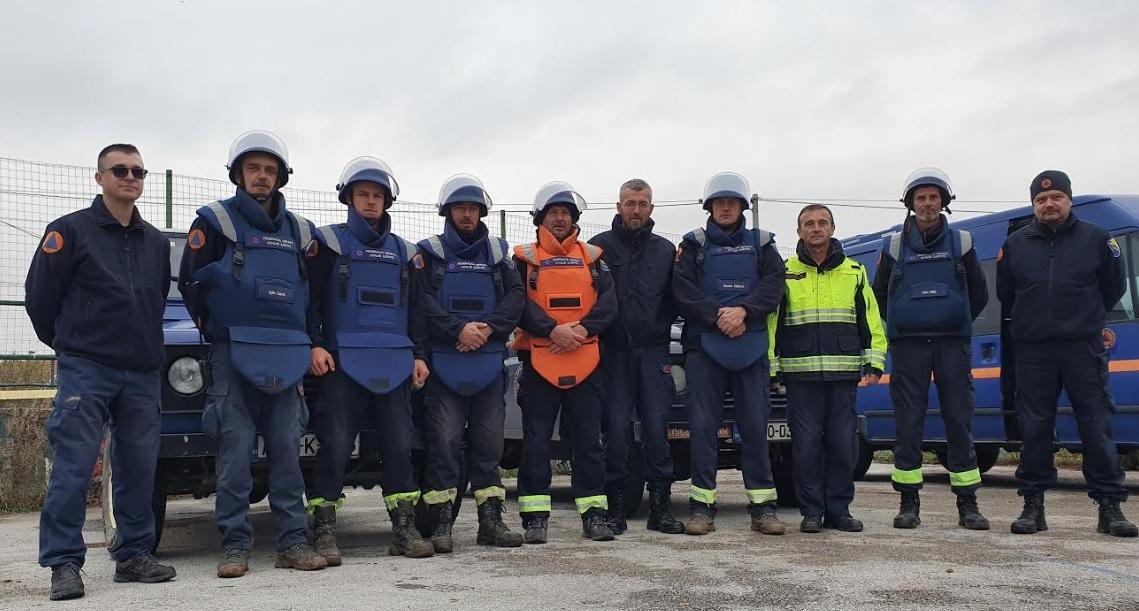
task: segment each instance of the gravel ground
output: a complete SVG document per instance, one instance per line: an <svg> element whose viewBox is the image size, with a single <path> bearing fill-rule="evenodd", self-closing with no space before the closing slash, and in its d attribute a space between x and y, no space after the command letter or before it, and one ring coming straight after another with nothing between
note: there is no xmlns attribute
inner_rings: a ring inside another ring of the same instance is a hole
<svg viewBox="0 0 1139 611"><path fill-rule="evenodd" d="M567 477L556 478L550 544L510 550L490 549L473 544L476 527L472 498L465 503L457 524L457 550L453 555L417 560L386 556L389 524L376 491L351 491L340 521L340 539L346 555L344 566L310 574L273 568L273 520L265 502L254 507L256 540L251 573L240 580L218 580L214 575L218 541L211 517L212 500L171 499L161 557L180 571L176 581L158 585L112 584L113 564L103 549L100 513L89 511L86 532L90 550L86 571L87 597L80 602L51 603L47 599L50 574L35 563L38 532L37 514L5 514L0 521L0 609L59 608L82 605L86 609L441 609L486 608L535 611L553 609L854 609L1139 610L1139 539L1115 539L1095 533L1096 508L1085 494L1079 472L1061 471L1061 486L1046 497L1050 531L1033 536L1012 536L1007 528L1021 509L1010 467L998 467L986 475L980 505L995 527L989 533L960 530L946 475L939 467L926 467L927 486L922 499L923 525L914 531L893 530L890 523L898 505L884 465L874 465L867 481L859 482L853 512L867 524L864 533L800 534L796 510L780 509L780 516L790 527L788 536L772 537L749 532L742 481L737 472L721 472L718 531L708 536L663 535L645 530L643 514L630 521L630 531L614 543L595 543L581 539L580 522L573 509ZM674 503L683 515L687 484L675 485ZM1132 519L1139 519L1139 510L1126 506ZM518 528L516 513L507 522Z"/></svg>

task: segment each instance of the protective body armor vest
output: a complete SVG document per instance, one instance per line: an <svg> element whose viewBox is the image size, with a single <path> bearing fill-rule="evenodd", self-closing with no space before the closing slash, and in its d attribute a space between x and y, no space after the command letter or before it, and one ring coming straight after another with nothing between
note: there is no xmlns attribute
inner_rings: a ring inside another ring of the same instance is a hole
<svg viewBox="0 0 1139 611"><path fill-rule="evenodd" d="M373 230L360 215L350 208L348 223L318 228L316 238L338 257L328 284L323 332L330 349L337 352L339 366L349 377L373 393L385 394L399 387L413 371L413 344L408 335L409 263L416 254L415 245L389 232L390 220L386 217L379 233Z"/></svg>
<svg viewBox="0 0 1139 611"><path fill-rule="evenodd" d="M507 242L498 238L486 236L469 245L465 243L451 225L447 223L443 235L433 236L418 243L422 252L436 259L432 283L437 301L445 311L465 322L482 321L495 311L504 291L500 267L508 251ZM447 386L460 395L471 396L481 391L502 375L505 352L505 344L488 342L479 350L460 353L453 344L433 342L431 348L432 373Z"/></svg>
<svg viewBox="0 0 1139 611"><path fill-rule="evenodd" d="M971 235L967 232L951 229L943 216L941 234L927 245L916 227L887 237L884 246L895 261L888 288L887 335L890 340L906 338L944 336L970 337L972 333L972 321L964 265L962 257L972 246Z"/></svg>
<svg viewBox="0 0 1139 611"><path fill-rule="evenodd" d="M197 270L194 280L205 285L209 332L216 342L228 341L234 367L261 391L272 394L295 387L308 369L310 345L305 323L308 300L308 289L303 258L305 249L311 240L311 225L307 220L286 210L284 198L278 195L277 215L271 219L254 199L240 190L237 196L201 208L196 212L225 237L227 244L225 256Z"/></svg>

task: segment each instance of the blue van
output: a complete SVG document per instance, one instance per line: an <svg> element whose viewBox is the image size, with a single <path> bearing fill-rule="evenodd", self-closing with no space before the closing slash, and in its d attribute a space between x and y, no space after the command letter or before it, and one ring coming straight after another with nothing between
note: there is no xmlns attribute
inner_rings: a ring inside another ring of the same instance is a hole
<svg viewBox="0 0 1139 611"><path fill-rule="evenodd" d="M974 323L972 343L973 353L972 369L976 400L973 429L979 468L984 473L996 463L1000 449L1017 450L1021 442L1013 397L1015 385L1011 351L1002 350L1000 307L996 294L996 257L1008 234L1031 222L1033 215L1030 205L1007 211L979 216L950 224L955 228L971 231L977 256L988 283L989 297L987 306ZM1073 199L1073 211L1079 218L1105 228L1119 242L1129 285L1122 299L1109 313L1104 336L1110 355L1110 390L1118 406L1112 432L1121 453L1139 448L1139 322L1136 317L1139 258L1139 195L1082 195ZM865 476L875 449L892 449L896 434L886 375L878 384L859 388L856 407L860 422L860 455L855 477ZM870 278L875 274L884 237L901 229L900 224L880 232L856 236L842 241L846 254L864 265ZM936 452L944 466L946 437L935 390L931 387L923 444L924 450ZM1065 393L1060 396L1056 427L1056 447L1080 452L1081 443L1071 405Z"/></svg>

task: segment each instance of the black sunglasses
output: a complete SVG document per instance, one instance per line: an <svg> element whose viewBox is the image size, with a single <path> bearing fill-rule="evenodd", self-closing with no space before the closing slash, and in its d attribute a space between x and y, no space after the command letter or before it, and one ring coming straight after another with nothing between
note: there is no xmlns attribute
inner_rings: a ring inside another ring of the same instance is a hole
<svg viewBox="0 0 1139 611"><path fill-rule="evenodd" d="M133 167L135 168L130 168L120 165L116 165L109 168L99 171L104 172L110 171L116 178L126 178L128 173L138 180L144 180L150 171L143 168Z"/></svg>

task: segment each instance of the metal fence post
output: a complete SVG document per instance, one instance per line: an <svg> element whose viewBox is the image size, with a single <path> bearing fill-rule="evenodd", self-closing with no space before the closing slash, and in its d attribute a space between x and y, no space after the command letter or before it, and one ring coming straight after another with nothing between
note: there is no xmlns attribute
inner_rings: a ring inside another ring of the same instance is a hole
<svg viewBox="0 0 1139 611"><path fill-rule="evenodd" d="M759 198L758 194L753 194L751 198L752 226L753 229L759 229L759 212L758 210Z"/></svg>
<svg viewBox="0 0 1139 611"><path fill-rule="evenodd" d="M500 237L505 240L507 237L506 214L506 210L500 209L499 216L500 214Z"/></svg>
<svg viewBox="0 0 1139 611"><path fill-rule="evenodd" d="M165 172L165 225L166 229L173 229L173 197L172 170L168 168Z"/></svg>

